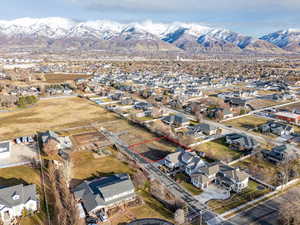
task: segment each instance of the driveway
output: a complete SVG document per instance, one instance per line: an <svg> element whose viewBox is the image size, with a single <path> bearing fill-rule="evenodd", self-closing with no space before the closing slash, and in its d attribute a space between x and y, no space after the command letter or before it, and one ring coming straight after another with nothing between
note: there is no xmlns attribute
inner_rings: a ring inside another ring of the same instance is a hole
<svg viewBox="0 0 300 225"><path fill-rule="evenodd" d="M194 197L201 203L204 204L210 200L224 200L229 198L231 193L226 190L219 187L214 184L211 184L207 187L209 188L204 189L202 193L199 195Z"/></svg>
<svg viewBox="0 0 300 225"><path fill-rule="evenodd" d="M0 159L0 168L4 168L11 167L15 166L20 165L23 163L30 163L33 159L37 159L38 158L38 154L37 147L36 143L28 144L18 144L12 143L10 152L10 156L8 158Z"/></svg>

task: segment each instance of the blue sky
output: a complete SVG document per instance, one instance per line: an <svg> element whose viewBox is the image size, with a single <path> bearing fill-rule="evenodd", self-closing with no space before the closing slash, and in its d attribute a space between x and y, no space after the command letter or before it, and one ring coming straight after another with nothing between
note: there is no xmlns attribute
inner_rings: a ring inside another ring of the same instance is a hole
<svg viewBox="0 0 300 225"><path fill-rule="evenodd" d="M170 22L174 21L193 22L198 22L212 26L226 28L246 34L258 36L263 34L281 29L290 28L300 28L300 0L204 0L108 0L11 0L2 2L0 10L0 19L13 19L23 17L50 17L57 16L80 20L85 20L108 19L123 22L150 20L157 22Z"/></svg>

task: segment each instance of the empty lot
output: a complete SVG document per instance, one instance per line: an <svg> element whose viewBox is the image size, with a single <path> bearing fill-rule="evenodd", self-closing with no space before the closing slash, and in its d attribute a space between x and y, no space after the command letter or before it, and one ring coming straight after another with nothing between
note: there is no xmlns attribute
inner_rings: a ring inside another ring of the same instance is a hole
<svg viewBox="0 0 300 225"><path fill-rule="evenodd" d="M0 113L0 134L1 140L4 140L24 135L29 135L37 131L42 131L50 129L60 129L70 127L74 127L86 125L92 122L98 121L99 122L105 122L116 119L115 115L106 111L95 104L87 100L75 97L73 98L65 98L57 99L41 100L33 107L14 112L4 113Z"/></svg>
<svg viewBox="0 0 300 225"><path fill-rule="evenodd" d="M46 80L46 82L51 83L62 83L67 81L74 80L82 78L87 79L91 77L92 76L81 74L57 74L53 73L51 74L46 74L44 75Z"/></svg>

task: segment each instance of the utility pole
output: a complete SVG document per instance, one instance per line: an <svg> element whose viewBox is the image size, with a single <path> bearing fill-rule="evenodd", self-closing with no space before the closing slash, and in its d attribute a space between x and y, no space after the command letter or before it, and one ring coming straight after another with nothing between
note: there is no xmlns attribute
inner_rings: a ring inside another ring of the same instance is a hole
<svg viewBox="0 0 300 225"><path fill-rule="evenodd" d="M202 211L200 211L199 214L199 225L202 225Z"/></svg>

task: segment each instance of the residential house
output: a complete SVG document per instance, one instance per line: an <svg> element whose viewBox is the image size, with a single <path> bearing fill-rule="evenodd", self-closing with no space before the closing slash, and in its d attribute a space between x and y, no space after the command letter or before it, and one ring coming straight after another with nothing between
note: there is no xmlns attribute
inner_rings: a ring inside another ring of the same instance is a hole
<svg viewBox="0 0 300 225"><path fill-rule="evenodd" d="M97 215L100 212L106 213L110 210L136 200L136 196L134 186L128 174L116 174L111 176L99 178L89 181L85 181L76 187L74 188L73 192L76 200L81 203L88 215L93 216Z"/></svg>
<svg viewBox="0 0 300 225"><path fill-rule="evenodd" d="M219 113L221 113L223 117L222 119L226 119L231 118L234 116L232 112L227 109L221 108L209 108L211 109L207 109L207 117L212 119L216 119L217 118Z"/></svg>
<svg viewBox="0 0 300 225"><path fill-rule="evenodd" d="M238 168L233 168L225 165L221 165L220 168L220 169L216 176L216 183L220 185L224 188L230 191L239 192L248 187L249 176L247 173L242 171Z"/></svg>
<svg viewBox="0 0 300 225"><path fill-rule="evenodd" d="M229 144L232 149L243 151L249 151L253 150L259 146L258 142L253 138L249 136L244 134L233 133L231 134L226 135L225 140L227 144Z"/></svg>
<svg viewBox="0 0 300 225"><path fill-rule="evenodd" d="M182 154L182 151L176 151L176 152L168 154L165 158L164 161L164 165L170 169L172 169L172 170L180 167L181 163L180 162L180 158Z"/></svg>
<svg viewBox="0 0 300 225"><path fill-rule="evenodd" d="M262 153L265 159L273 163L277 164L287 162L294 159L298 159L300 156L300 150L294 146L289 144L284 144L286 145L275 146L277 147L272 148L272 150L263 150Z"/></svg>
<svg viewBox="0 0 300 225"><path fill-rule="evenodd" d="M164 165L170 169L176 169L176 168L180 169L185 172L189 175L193 173L196 169L204 165L204 163L196 153L184 150L185 149L178 148L176 152L168 154L165 158L164 161Z"/></svg>
<svg viewBox="0 0 300 225"><path fill-rule="evenodd" d="M211 163L204 166L197 172L192 174L191 177L191 181L194 186L198 188L204 189L208 187L208 185L215 181L216 177L217 172L218 174L219 168L219 164L215 163Z"/></svg>
<svg viewBox="0 0 300 225"><path fill-rule="evenodd" d="M7 224L8 223L14 219L14 218L22 216L23 211L27 209L27 212L33 212L37 211L38 207L38 201L36 189L36 185L35 184L27 185L26 185L21 184L13 186L0 188L0 210L1 220Z"/></svg>
<svg viewBox="0 0 300 225"><path fill-rule="evenodd" d="M246 100L239 98L225 98L225 101L223 102L227 102L231 105L229 106L236 107L245 107L246 103Z"/></svg>
<svg viewBox="0 0 300 225"><path fill-rule="evenodd" d="M137 102L136 104L135 102L134 108L138 110L149 111L152 107L153 106L149 103L145 102Z"/></svg>
<svg viewBox="0 0 300 225"><path fill-rule="evenodd" d="M259 130L264 133L271 133L279 136L288 135L292 135L290 134L294 133L294 128L291 126L281 123L273 121L268 121L268 122L258 127Z"/></svg>
<svg viewBox="0 0 300 225"><path fill-rule="evenodd" d="M210 124L203 123L196 125L189 128L189 132L188 133L192 135L197 135L202 134L209 135L213 135L217 134L217 133L219 129L215 126L214 126Z"/></svg>
<svg viewBox="0 0 300 225"><path fill-rule="evenodd" d="M44 144L48 142L49 140L53 140L56 141L57 145L57 149L61 150L66 149L68 149L72 147L72 142L68 136L60 136L56 133L52 131L48 131L46 132L41 134L40 137L43 143Z"/></svg>
<svg viewBox="0 0 300 225"><path fill-rule="evenodd" d="M186 164L185 164L184 168L185 168L184 170L186 174L190 176L195 173L198 173L202 168L203 167L206 165L206 162L198 156L195 154L194 154L191 160Z"/></svg>
<svg viewBox="0 0 300 225"><path fill-rule="evenodd" d="M162 118L162 121L167 124L173 126L177 127L181 127L188 126L189 124L189 120L182 114L178 114L174 115L170 115Z"/></svg>

